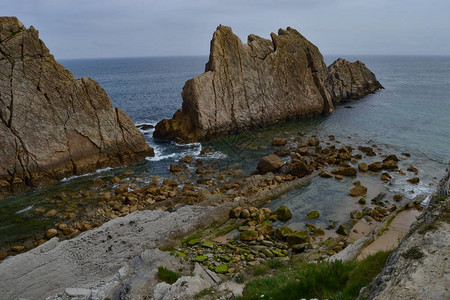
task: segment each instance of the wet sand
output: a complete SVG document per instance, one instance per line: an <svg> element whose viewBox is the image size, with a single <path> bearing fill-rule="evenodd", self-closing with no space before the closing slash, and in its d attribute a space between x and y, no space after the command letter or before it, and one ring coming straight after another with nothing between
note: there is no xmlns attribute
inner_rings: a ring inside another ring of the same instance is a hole
<svg viewBox="0 0 450 300"><path fill-rule="evenodd" d="M408 231L411 224L415 221L417 216L419 216L421 212L415 209L411 209L404 211L400 212L395 218L390 225L388 230L378 237L369 245L363 249L357 258L357 260L360 260L379 251L386 251L391 250L398 246L400 241Z"/></svg>

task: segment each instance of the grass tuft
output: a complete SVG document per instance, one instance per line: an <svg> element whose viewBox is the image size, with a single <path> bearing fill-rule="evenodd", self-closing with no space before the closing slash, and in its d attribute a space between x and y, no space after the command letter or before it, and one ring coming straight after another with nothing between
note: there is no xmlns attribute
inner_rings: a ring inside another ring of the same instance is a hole
<svg viewBox="0 0 450 300"><path fill-rule="evenodd" d="M361 288L369 284L372 280L381 270L391 252L380 252L359 262L352 261L344 263L340 261L330 262L308 263L302 263L289 267L275 263L277 270L270 276L257 278L248 282L244 289L242 299L261 299L262 294L264 299L299 299L303 298L338 299L355 299L358 295Z"/></svg>

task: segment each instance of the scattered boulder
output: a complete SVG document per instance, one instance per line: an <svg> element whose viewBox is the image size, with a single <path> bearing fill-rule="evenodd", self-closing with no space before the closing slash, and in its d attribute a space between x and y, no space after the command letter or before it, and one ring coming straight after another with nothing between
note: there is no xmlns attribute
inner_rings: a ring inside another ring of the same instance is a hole
<svg viewBox="0 0 450 300"><path fill-rule="evenodd" d="M369 169L367 164L363 162L361 163L359 163L358 166L359 170L365 172L367 172Z"/></svg>
<svg viewBox="0 0 450 300"><path fill-rule="evenodd" d="M408 171L415 173L417 175L419 171L417 171L419 170L411 165L407 168L407 172Z"/></svg>
<svg viewBox="0 0 450 300"><path fill-rule="evenodd" d="M382 167L382 163L380 162L375 162L373 163L369 165L368 164L368 169L371 171L376 172L381 171Z"/></svg>
<svg viewBox="0 0 450 300"><path fill-rule="evenodd" d="M191 163L193 161L193 157L191 155L187 155L182 158L180 160L179 158L179 162L184 163Z"/></svg>
<svg viewBox="0 0 450 300"><path fill-rule="evenodd" d="M356 197L365 196L367 192L367 188L365 186L359 185L351 189L349 194L351 195L349 196Z"/></svg>
<svg viewBox="0 0 450 300"><path fill-rule="evenodd" d="M254 230L247 230L242 232L241 231L240 239L243 241L253 241L257 239L258 237L258 232Z"/></svg>
<svg viewBox="0 0 450 300"><path fill-rule="evenodd" d="M341 168L333 169L331 173L333 174L345 176L356 176L357 172L357 171L355 168L351 167L339 167Z"/></svg>
<svg viewBox="0 0 450 300"><path fill-rule="evenodd" d="M173 164L171 165L170 166L170 172L175 173L181 172L186 170L187 168L187 166L183 165Z"/></svg>
<svg viewBox="0 0 450 300"><path fill-rule="evenodd" d="M286 139L278 138L274 138L272 141L272 145L275 146L285 146L287 144L287 140Z"/></svg>
<svg viewBox="0 0 450 300"><path fill-rule="evenodd" d="M272 214L272 215L276 215L278 220L284 222L292 218L292 214L289 208L288 207L283 205L275 210Z"/></svg>
<svg viewBox="0 0 450 300"><path fill-rule="evenodd" d="M362 218L363 217L363 213L359 210L354 210L350 212L350 218L352 219L356 219L358 220Z"/></svg>
<svg viewBox="0 0 450 300"><path fill-rule="evenodd" d="M398 169L398 165L396 161L394 160L386 160L384 161L383 161L382 165L382 169L389 169L387 170L394 169Z"/></svg>
<svg viewBox="0 0 450 300"><path fill-rule="evenodd" d="M52 209L48 211L44 216L46 218L50 218L56 216L57 212L58 213L55 209Z"/></svg>
<svg viewBox="0 0 450 300"><path fill-rule="evenodd" d="M318 211L314 210L315 211L311 211L307 214L306 219L307 220L319 218L320 215Z"/></svg>
<svg viewBox="0 0 450 300"><path fill-rule="evenodd" d="M413 178L406 180L412 184L418 184L420 182L420 178L416 177L414 178Z"/></svg>
<svg viewBox="0 0 450 300"><path fill-rule="evenodd" d="M274 172L280 169L284 164L282 160L276 155L275 154L271 154L271 155L264 157L258 162L257 169L262 173Z"/></svg>
<svg viewBox="0 0 450 300"><path fill-rule="evenodd" d="M53 228L49 229L45 232L46 239L47 238L48 239L50 239L54 237L58 234L57 230Z"/></svg>
<svg viewBox="0 0 450 300"><path fill-rule="evenodd" d="M298 244L302 244L307 242L309 241L309 237L306 231L307 230L296 230L296 231L286 236L286 241L289 245L290 246Z"/></svg>
<svg viewBox="0 0 450 300"><path fill-rule="evenodd" d="M283 226L276 229L275 234L276 239L284 241L288 235L293 233L294 231L290 228L286 226Z"/></svg>
<svg viewBox="0 0 450 300"><path fill-rule="evenodd" d="M354 226L358 221L356 219L352 219L345 223L340 225L337 230L336 233L347 236L351 233L351 231Z"/></svg>
<svg viewBox="0 0 450 300"><path fill-rule="evenodd" d="M319 176L325 178L330 178L334 176L329 172L325 170L322 170L319 174Z"/></svg>
<svg viewBox="0 0 450 300"><path fill-rule="evenodd" d="M314 168L308 166L302 161L294 161L291 166L289 173L290 174L295 176L302 177L306 176L310 174L314 171Z"/></svg>

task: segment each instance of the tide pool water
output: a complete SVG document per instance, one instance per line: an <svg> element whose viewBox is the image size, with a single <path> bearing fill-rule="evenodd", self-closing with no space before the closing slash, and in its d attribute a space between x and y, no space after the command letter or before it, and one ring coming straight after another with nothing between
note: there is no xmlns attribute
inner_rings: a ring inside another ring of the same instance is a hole
<svg viewBox="0 0 450 300"><path fill-rule="evenodd" d="M347 101L338 106L331 116L303 119L245 133L206 144L219 151L205 158L221 167L240 169L245 173L254 172L257 160L275 150L269 143L275 137L291 137L297 134L316 135L326 141L328 135L333 135L344 144L360 145L375 144L386 154L408 152L412 156L403 163L415 165L420 171L421 182L418 186L409 184L406 179L411 177L394 177L394 185L383 184L391 193L400 193L409 199L418 194L432 191L439 177L444 174L446 164L450 158L450 63L450 57L374 56L342 56L350 61L361 60L374 72L385 89L357 101ZM182 106L181 92L185 81L203 72L207 57L163 57L159 58L139 58L64 60L60 62L78 77L90 77L99 82L109 94L115 106L121 108L138 124L155 124L163 118L169 118ZM33 214L34 208L39 207L50 209L56 205L48 200L64 191L86 188L97 177L108 179L122 172L125 168L103 170L94 174L63 180L58 184L13 197L0 200L0 245L8 241L17 241L44 230L51 222ZM305 187L292 191L268 205L273 208L286 203L295 215L290 224L299 227L304 226L304 216L309 210L318 209L322 215L317 224L326 225L330 219L340 222L346 221L349 211L354 208L354 202L347 194L352 182L348 179L341 182L318 178ZM169 176L169 165L188 154L198 156L202 147L200 143L186 145L152 140L153 129L143 130L147 141L155 150L156 156L131 168L141 177ZM373 186L381 185L378 180L369 180L368 185ZM328 65L338 57L324 56ZM72 205L89 205L89 200Z"/></svg>

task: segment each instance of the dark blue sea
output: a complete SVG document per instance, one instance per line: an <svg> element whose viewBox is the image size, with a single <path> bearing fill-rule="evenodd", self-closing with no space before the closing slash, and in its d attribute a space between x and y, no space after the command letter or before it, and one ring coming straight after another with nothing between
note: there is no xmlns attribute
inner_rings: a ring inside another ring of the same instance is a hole
<svg viewBox="0 0 450 300"><path fill-rule="evenodd" d="M396 177L393 184L385 187L410 199L421 193L432 192L450 157L450 57L400 56L344 56L348 61L361 60L374 72L385 89L357 101L348 101L339 106L331 116L304 119L254 131L208 144L218 151L208 158L220 166L241 169L245 174L254 171L258 159L275 150L269 145L273 137L287 137L300 133L322 137L333 135L344 144L375 144L388 153L410 153L411 157L405 163L419 167L421 181L419 185L411 185L405 180L411 177ZM182 106L181 92L185 81L202 73L208 57L175 57L61 60L60 63L73 72L76 77L90 77L97 81L108 93L114 105L127 113L138 124L155 124L163 118L169 118ZM33 215L32 211L54 194L66 189L75 189L96 177L105 177L121 172L125 169L114 169L83 177L64 180L57 185L0 201L0 243L20 239L30 234L31 227L41 230L47 224ZM351 181L338 182L317 178L306 186L293 191L271 203L272 208L285 203L300 215L313 208L321 212L320 224L325 224L327 220L345 221L353 206L347 194ZM151 129L144 132L149 145L155 149L156 156L132 168L137 172L148 175L169 176L168 166L186 154L199 155L202 144L181 145L153 140ZM338 56L325 56L326 64L332 63ZM301 224L301 218L293 218L290 225Z"/></svg>

